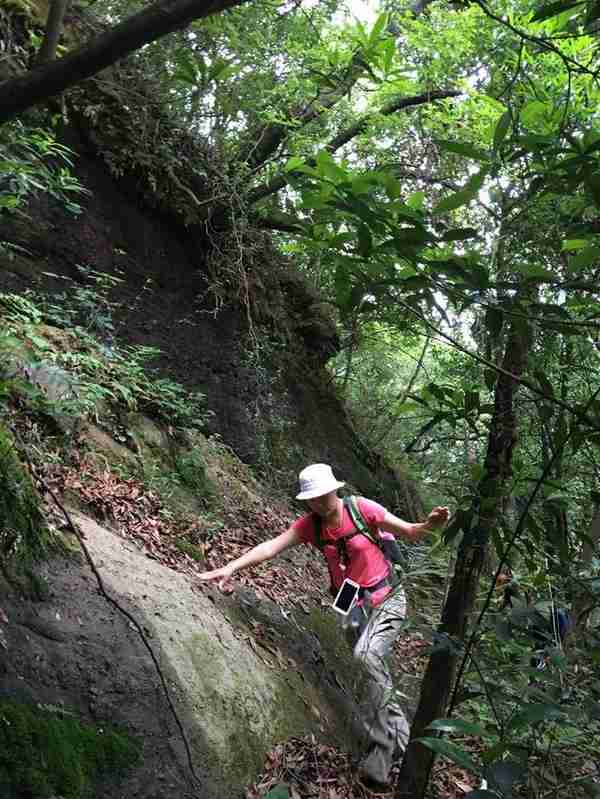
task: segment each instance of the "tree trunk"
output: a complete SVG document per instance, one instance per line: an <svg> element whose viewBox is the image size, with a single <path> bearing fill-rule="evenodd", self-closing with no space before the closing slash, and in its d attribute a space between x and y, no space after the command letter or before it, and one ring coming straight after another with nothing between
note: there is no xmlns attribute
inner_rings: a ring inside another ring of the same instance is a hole
<svg viewBox="0 0 600 799"><path fill-rule="evenodd" d="M514 399L518 384L507 372L519 379L525 369L531 339L521 324L517 330L513 325L508 335L502 365L504 372L500 374L495 390L494 411L491 422L483 475L479 483L469 514L469 523L465 523L463 540L459 548L455 570L443 612L439 631L449 645L431 655L422 684L420 699L411 731L411 739L402 765L396 799L421 799L425 792L434 758L433 752L415 740L424 735L427 727L433 720L444 716L454 681L458 656L457 646L464 642L469 616L474 608L479 581L491 532L498 526L502 511L503 496L508 489L513 449L516 438L517 422L514 407Z"/></svg>
<svg viewBox="0 0 600 799"><path fill-rule="evenodd" d="M46 64L40 65L23 75L0 84L0 124L7 121L31 107L56 95L80 81L90 77L146 44L176 30L184 28L191 22L242 4L249 0L161 0L148 8L136 14L95 39L72 54Z"/></svg>
<svg viewBox="0 0 600 799"><path fill-rule="evenodd" d="M58 44L62 30L64 16L70 0L52 0L49 10L46 26L45 36L38 54L37 63L41 65L55 59Z"/></svg>
<svg viewBox="0 0 600 799"><path fill-rule="evenodd" d="M574 623L574 629L571 636L576 639L584 633L590 614L599 604L597 595L590 590L583 582L574 591L574 596L572 606L572 616ZM587 539L583 545L581 556L581 564L585 570L590 569L593 558L597 555L600 538L600 506L596 504Z"/></svg>

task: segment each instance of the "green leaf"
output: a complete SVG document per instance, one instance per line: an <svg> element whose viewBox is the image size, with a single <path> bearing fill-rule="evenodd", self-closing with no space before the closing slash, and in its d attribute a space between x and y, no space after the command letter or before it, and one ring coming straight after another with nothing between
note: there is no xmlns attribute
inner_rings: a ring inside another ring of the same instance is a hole
<svg viewBox="0 0 600 799"><path fill-rule="evenodd" d="M273 788L265 795L264 799L290 799L289 791L287 785L282 783L277 785Z"/></svg>
<svg viewBox="0 0 600 799"><path fill-rule="evenodd" d="M373 27L369 36L369 46L376 44L387 25L388 21L388 14L384 12L385 13L381 13L375 22Z"/></svg>
<svg viewBox="0 0 600 799"><path fill-rule="evenodd" d="M589 242L585 239L570 239L563 241L561 251L569 251L578 250L583 248L587 246Z"/></svg>
<svg viewBox="0 0 600 799"><path fill-rule="evenodd" d="M454 732L466 735L481 736L485 735L485 730L481 725L469 722L462 719L435 719L427 728L444 732Z"/></svg>
<svg viewBox="0 0 600 799"><path fill-rule="evenodd" d="M436 215L456 209L469 203L473 198L473 193L467 190L461 190L440 201L432 210L432 214Z"/></svg>
<svg viewBox="0 0 600 799"><path fill-rule="evenodd" d="M535 11L531 19L531 22L540 22L549 19L558 15L565 11L578 6L585 5L581 0L557 0L554 2L548 3L541 6Z"/></svg>
<svg viewBox="0 0 600 799"><path fill-rule="evenodd" d="M500 116L494 132L493 141L493 146L495 151L498 151L502 143L506 137L511 125L511 121L512 121L510 112L507 110Z"/></svg>
<svg viewBox="0 0 600 799"><path fill-rule="evenodd" d="M540 126L545 127L548 119L553 117L553 110L549 105L538 100L532 100L523 107L520 113L520 119L525 127L536 127Z"/></svg>
<svg viewBox="0 0 600 799"><path fill-rule="evenodd" d="M550 704L537 703L527 705L508 722L507 730L515 730L527 727L532 724L547 721L552 721L558 719L561 715L560 707Z"/></svg>
<svg viewBox="0 0 600 799"><path fill-rule="evenodd" d="M481 162L487 162L490 160L487 152L467 142L457 142L449 140L441 140L434 140L440 148Z"/></svg>
<svg viewBox="0 0 600 799"><path fill-rule="evenodd" d="M488 169L483 169L469 180L464 188L442 200L436 205L432 211L433 216L456 209L471 202L475 198L482 186Z"/></svg>
<svg viewBox="0 0 600 799"><path fill-rule="evenodd" d="M291 156L286 163L284 169L287 172L295 171L300 167L305 165L304 159L297 156Z"/></svg>
<svg viewBox="0 0 600 799"><path fill-rule="evenodd" d="M329 178L337 183L345 179L346 175L346 172L336 164L331 154L326 150L320 150L316 157L316 162L319 174Z"/></svg>
<svg viewBox="0 0 600 799"><path fill-rule="evenodd" d="M480 770L478 765L467 751L461 747L444 739L424 737L416 740L434 751L443 755L451 760L458 765L466 769L475 774L479 774Z"/></svg>
<svg viewBox="0 0 600 799"><path fill-rule="evenodd" d="M417 191L412 194L406 199L406 205L411 208L417 210L423 210L424 207L425 195L423 191Z"/></svg>
<svg viewBox="0 0 600 799"><path fill-rule="evenodd" d="M569 270L571 271L589 266L599 260L600 260L600 246L596 245L593 245L581 250L577 255L570 257L569 262Z"/></svg>
<svg viewBox="0 0 600 799"><path fill-rule="evenodd" d="M424 227L406 227L397 229L394 235L394 240L400 244L400 250L405 245L420 245L432 240L432 237Z"/></svg>

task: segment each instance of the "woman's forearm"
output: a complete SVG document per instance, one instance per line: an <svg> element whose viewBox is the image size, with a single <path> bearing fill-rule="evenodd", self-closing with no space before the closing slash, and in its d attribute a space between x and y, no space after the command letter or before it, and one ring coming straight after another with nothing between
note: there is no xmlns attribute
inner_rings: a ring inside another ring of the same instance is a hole
<svg viewBox="0 0 600 799"><path fill-rule="evenodd" d="M238 558L232 561L228 564L232 574L243 569L260 564L273 557L271 541L266 541L254 547Z"/></svg>

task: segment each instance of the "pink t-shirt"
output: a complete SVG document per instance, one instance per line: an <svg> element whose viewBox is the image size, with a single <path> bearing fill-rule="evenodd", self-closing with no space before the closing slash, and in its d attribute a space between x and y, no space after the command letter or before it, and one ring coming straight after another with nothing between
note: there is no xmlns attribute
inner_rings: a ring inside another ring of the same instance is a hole
<svg viewBox="0 0 600 799"><path fill-rule="evenodd" d="M346 508L344 506L341 525L336 528L329 528L323 525L320 535L324 543L323 553L327 561L334 588L339 588L345 578L352 579L362 587L372 586L384 579L389 573L389 565L380 549L365 536L359 534L347 539L346 546L348 561L345 566L341 563L335 541L356 532L356 528ZM367 523L374 537L393 538L391 534L378 530L385 516L387 510L376 502L359 496L357 503L362 516ZM303 543L316 546L316 537L313 514L311 513L298 519L292 526ZM376 606L391 590L389 586L385 586L373 594L371 601Z"/></svg>

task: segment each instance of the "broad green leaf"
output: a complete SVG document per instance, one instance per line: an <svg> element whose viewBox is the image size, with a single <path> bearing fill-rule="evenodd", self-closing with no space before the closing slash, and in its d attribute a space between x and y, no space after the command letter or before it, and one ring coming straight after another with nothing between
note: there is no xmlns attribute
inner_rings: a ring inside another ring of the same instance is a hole
<svg viewBox="0 0 600 799"><path fill-rule="evenodd" d="M493 146L495 151L498 151L510 128L511 122L511 113L507 110L500 116L494 132L493 141Z"/></svg>
<svg viewBox="0 0 600 799"><path fill-rule="evenodd" d="M581 250L577 255L570 257L569 262L569 270L572 271L589 266L600 260L600 245L593 245Z"/></svg>
<svg viewBox="0 0 600 799"><path fill-rule="evenodd" d="M548 123L554 119L555 111L550 105L539 100L532 100L523 107L520 113L520 119L524 126L530 128L538 128L547 129Z"/></svg>
<svg viewBox="0 0 600 799"><path fill-rule="evenodd" d="M289 793L288 786L282 783L277 785L273 788L265 795L264 799L290 799L290 795Z"/></svg>
<svg viewBox="0 0 600 799"><path fill-rule="evenodd" d="M441 148L447 151L451 152L482 162L489 162L489 155L486 151L467 142L457 142L449 140L441 140L436 140L436 144Z"/></svg>
<svg viewBox="0 0 600 799"><path fill-rule="evenodd" d="M584 133L583 140L583 148L586 153L598 148L600 144L600 132L596 129L589 129ZM600 10L600 4L597 4L598 9Z"/></svg>
<svg viewBox="0 0 600 799"><path fill-rule="evenodd" d="M426 737L417 739L417 741L428 747L433 751L443 755L451 760L458 765L466 769L475 774L479 773L480 769L477 763L465 749L455 744L440 738L433 738Z"/></svg>
<svg viewBox="0 0 600 799"><path fill-rule="evenodd" d="M432 210L432 215L436 215L456 209L469 203L474 198L474 193L467 190L461 190L440 201Z"/></svg>
<svg viewBox="0 0 600 799"><path fill-rule="evenodd" d="M379 15L373 27L369 36L369 46L376 44L382 33L385 29L387 25L388 21L388 14L384 12Z"/></svg>
<svg viewBox="0 0 600 799"><path fill-rule="evenodd" d="M346 178L346 172L336 164L331 154L326 150L321 150L316 157L316 162L319 173L337 183Z"/></svg>
<svg viewBox="0 0 600 799"><path fill-rule="evenodd" d="M457 536L460 531L467 532L471 526L473 515L471 510L466 510L462 508L458 508L454 517L444 531L443 536L444 542L447 544Z"/></svg>
<svg viewBox="0 0 600 799"><path fill-rule="evenodd" d="M383 69L386 74L390 72L396 52L396 41L392 38L388 38L384 43L384 50Z"/></svg>
<svg viewBox="0 0 600 799"><path fill-rule="evenodd" d="M556 705L537 703L527 705L510 720L506 729L515 730L527 727L534 723L557 720L561 715L561 709Z"/></svg>
<svg viewBox="0 0 600 799"><path fill-rule="evenodd" d="M485 730L481 725L463 720L464 719L437 719L428 725L428 729L432 729L444 732L454 732L466 735L481 736L485 735Z"/></svg>
<svg viewBox="0 0 600 799"><path fill-rule="evenodd" d="M284 168L286 172L296 171L299 167L305 166L305 160L297 156L291 156L286 163Z"/></svg>
<svg viewBox="0 0 600 799"><path fill-rule="evenodd" d="M407 227L397 229L394 235L394 239L399 243L401 251L403 246L408 245L420 245L432 240L431 234L423 228L419 227Z"/></svg>
<svg viewBox="0 0 600 799"><path fill-rule="evenodd" d="M439 202L436 207L431 211L433 216L456 209L471 202L475 198L482 187L488 170L484 168L471 177L463 189L462 189Z"/></svg>
<svg viewBox="0 0 600 799"><path fill-rule="evenodd" d="M413 209L419 210L423 210L424 207L425 195L423 191L417 191L412 194L406 199L406 205Z"/></svg>
<svg viewBox="0 0 600 799"><path fill-rule="evenodd" d="M540 22L549 19L575 7L584 5L583 0L557 0L554 2L548 3L541 6L535 11L531 19L532 22Z"/></svg>
<svg viewBox="0 0 600 799"><path fill-rule="evenodd" d="M569 239L562 242L562 251L572 251L581 249L587 246L589 242L585 239Z"/></svg>

